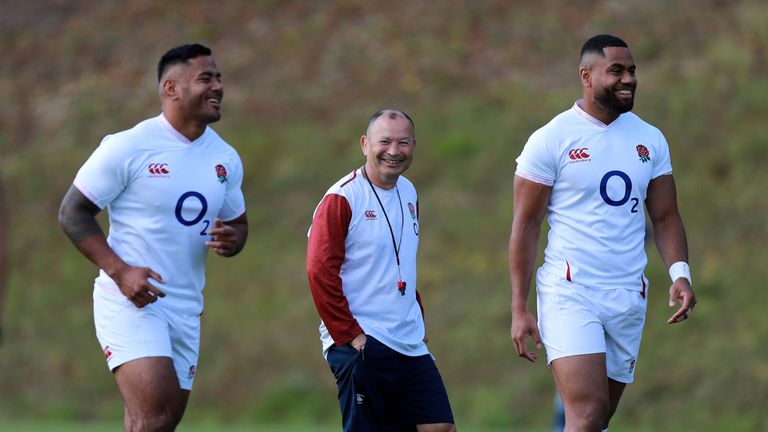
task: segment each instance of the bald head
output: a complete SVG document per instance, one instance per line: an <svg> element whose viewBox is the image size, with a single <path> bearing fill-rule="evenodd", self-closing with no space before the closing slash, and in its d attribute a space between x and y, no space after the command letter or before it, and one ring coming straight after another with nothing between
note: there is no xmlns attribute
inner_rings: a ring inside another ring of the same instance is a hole
<svg viewBox="0 0 768 432"><path fill-rule="evenodd" d="M412 131L412 137L415 138L415 126L413 121L411 117L402 111L394 109L385 109L377 112L372 115L369 120L366 130L366 135L369 135L371 130L372 125L381 117L387 118L391 120L394 120L398 118L403 118L407 120L410 124Z"/></svg>

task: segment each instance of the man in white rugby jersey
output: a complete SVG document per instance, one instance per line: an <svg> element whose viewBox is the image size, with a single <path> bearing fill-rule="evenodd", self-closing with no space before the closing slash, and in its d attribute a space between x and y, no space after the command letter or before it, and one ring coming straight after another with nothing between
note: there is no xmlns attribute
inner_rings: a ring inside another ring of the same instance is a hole
<svg viewBox="0 0 768 432"><path fill-rule="evenodd" d="M512 291L512 315L511 336L518 355L533 362L538 356L527 348L529 336L539 348L544 344L554 380L565 406L566 431L600 431L606 429L627 383L632 383L645 319L648 282L643 273L647 260L644 247L645 227L644 204L653 225L656 244L664 263L669 267L672 284L668 291L670 308L678 301L681 305L668 321L671 325L687 319L696 302L688 266L687 240L677 205L675 187L667 142L661 132L631 112L637 84L636 67L626 43L615 36L599 35L589 39L581 50L579 71L584 97L531 135L518 159L514 187L514 217L509 245L509 263ZM529 288L536 264L538 239L545 214L550 226L544 262L536 273L538 322L528 310Z"/></svg>
<svg viewBox="0 0 768 432"><path fill-rule="evenodd" d="M211 249L221 256L232 257L243 248L248 232L244 200L241 190L242 164L237 152L207 125L219 120L223 89L220 72L208 48L196 43L170 49L158 63L158 76L162 113L122 132L106 136L81 168L61 204L59 222L78 250L101 269L93 290L96 334L124 401L124 429L134 431L173 430L182 418L197 369L207 250ZM109 210L109 237L105 237L94 216L106 206Z"/></svg>

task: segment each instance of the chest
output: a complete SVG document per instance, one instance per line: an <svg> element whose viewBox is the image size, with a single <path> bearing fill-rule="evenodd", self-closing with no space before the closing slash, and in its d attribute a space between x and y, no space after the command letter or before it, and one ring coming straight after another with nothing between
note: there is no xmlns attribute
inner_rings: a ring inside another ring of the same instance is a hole
<svg viewBox="0 0 768 432"><path fill-rule="evenodd" d="M131 179L122 195L124 205L145 211L152 214L175 218L181 225L194 225L207 215L216 214L221 208L232 168L224 158L218 158L200 151L174 151L172 152L152 152L146 154L131 164Z"/></svg>
<svg viewBox="0 0 768 432"><path fill-rule="evenodd" d="M644 198L645 192L654 172L655 146L651 136L621 134L608 131L600 134L573 140L565 145L559 156L558 176L554 186L558 189L597 195L610 202L619 201L633 192L637 192Z"/></svg>
<svg viewBox="0 0 768 432"><path fill-rule="evenodd" d="M355 203L350 224L348 238L348 246L367 245L383 250L392 250L395 246L399 250L415 250L418 244L419 234L419 222L417 217L416 196L405 191L401 191L399 196L395 191L388 191L384 193L379 192L378 199L372 194L366 194L365 198Z"/></svg>

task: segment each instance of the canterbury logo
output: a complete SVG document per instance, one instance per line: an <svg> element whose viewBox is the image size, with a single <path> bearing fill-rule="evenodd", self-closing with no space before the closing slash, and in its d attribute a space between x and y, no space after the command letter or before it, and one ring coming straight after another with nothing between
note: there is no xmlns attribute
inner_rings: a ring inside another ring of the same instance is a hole
<svg viewBox="0 0 768 432"><path fill-rule="evenodd" d="M570 159L575 160L585 159L590 157L591 156L587 153L588 149L589 148L580 148L576 149L573 149L569 151L569 155Z"/></svg>
<svg viewBox="0 0 768 432"><path fill-rule="evenodd" d="M167 163L151 163L148 167L148 171L152 174L160 175L163 174L169 174L168 165Z"/></svg>
<svg viewBox="0 0 768 432"><path fill-rule="evenodd" d="M377 217L376 212L372 210L368 210L364 212L365 218L368 220L375 220Z"/></svg>

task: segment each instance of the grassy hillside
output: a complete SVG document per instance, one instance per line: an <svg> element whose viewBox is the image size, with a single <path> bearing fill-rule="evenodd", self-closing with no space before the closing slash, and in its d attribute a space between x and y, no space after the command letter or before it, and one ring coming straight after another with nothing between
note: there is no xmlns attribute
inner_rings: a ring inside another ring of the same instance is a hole
<svg viewBox="0 0 768 432"><path fill-rule="evenodd" d="M552 385L546 366L517 360L509 338L509 288L505 248L511 223L514 162L529 134L578 99L577 56L583 40L599 32L615 33L628 40L638 66L639 84L635 112L661 129L670 143L680 203L688 234L694 281L700 303L690 321L672 328L666 324L668 278L653 245L649 245L650 308L635 384L628 388L613 427L618 430L768 430L768 321L765 317L766 243L768 130L765 103L768 98L768 8L760 1L539 1L513 5L506 1L390 2L338 1L319 3L293 1L163 2L9 2L0 18L0 45L6 58L0 65L0 175L8 194L12 228L10 285L4 317L5 339L0 348L0 419L108 421L121 417L121 400L102 360L92 329L91 283L96 271L68 242L55 223L58 204L80 165L104 136L159 112L154 69L158 57L170 46L194 40L212 47L225 81L224 118L214 128L238 149L244 161L251 236L244 252L232 260L210 257L200 370L186 421L337 423L335 386L320 354L316 315L304 274L306 235L312 211L329 185L363 161L357 141L371 112L388 105L404 109L416 119L419 147L408 176L419 188L422 217L419 286L425 301L430 344L447 384L459 424L487 427L542 428L550 421Z"/></svg>

